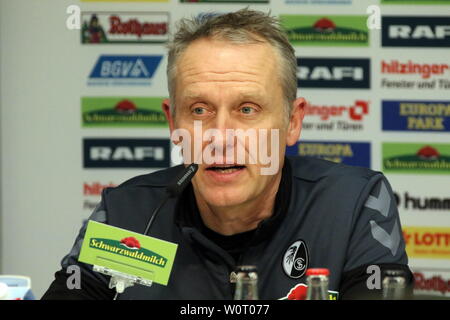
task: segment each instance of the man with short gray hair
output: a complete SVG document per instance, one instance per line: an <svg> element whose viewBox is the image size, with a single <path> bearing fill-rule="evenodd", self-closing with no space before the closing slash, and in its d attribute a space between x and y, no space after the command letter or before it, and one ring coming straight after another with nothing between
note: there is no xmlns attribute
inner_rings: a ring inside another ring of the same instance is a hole
<svg viewBox="0 0 450 320"><path fill-rule="evenodd" d="M168 286L154 285L150 288L135 286L127 289L118 299L232 299L234 295L233 275L239 265L255 265L258 271L259 298L264 299L288 298L293 289L306 282L305 272L309 268L326 268L330 270L329 286L330 296L342 298L381 298L381 289L367 285L373 264L381 270L402 271L408 284L412 283L398 212L389 184L383 174L364 168L352 167L307 157L285 157L286 146L293 146L299 139L305 112L306 99L297 97L296 62L295 53L277 20L265 13L244 9L232 13L200 19L182 19L170 44L167 72L170 99L164 100L162 108L167 117L173 142L181 147L184 164L198 163L198 170L192 181L177 199L169 200L161 210L151 229L150 236L179 244ZM105 189L101 202L90 219L142 233L150 214L163 197L164 187L185 167L182 165L131 179L116 188ZM84 225L72 250L62 261L62 267L43 299L112 299L115 293L108 287L109 279L92 271L92 267L77 261L86 226ZM65 289L65 269L72 264L79 265L83 271L82 290Z"/></svg>

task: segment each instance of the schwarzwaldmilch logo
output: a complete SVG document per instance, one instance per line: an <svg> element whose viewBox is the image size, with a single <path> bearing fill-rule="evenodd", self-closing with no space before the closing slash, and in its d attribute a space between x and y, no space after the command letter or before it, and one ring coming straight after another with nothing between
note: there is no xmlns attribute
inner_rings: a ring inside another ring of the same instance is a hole
<svg viewBox="0 0 450 320"><path fill-rule="evenodd" d="M82 125L85 127L167 127L167 122L161 108L163 98L157 98L129 97L125 98L105 97L84 97L82 100Z"/></svg>
<svg viewBox="0 0 450 320"><path fill-rule="evenodd" d="M154 252L144 248L142 248L139 242L136 238L132 237L128 237L119 241L110 239L96 238L91 238L89 242L89 247L96 249L105 251L119 255L132 258L140 261L164 268L167 262L166 258Z"/></svg>
<svg viewBox="0 0 450 320"><path fill-rule="evenodd" d="M166 42L168 38L169 18L169 13L161 12L111 12L113 13L101 12L96 13L90 12L82 12L82 19L83 23L81 31L81 42L84 44L97 44L120 43L157 43Z"/></svg>
<svg viewBox="0 0 450 320"><path fill-rule="evenodd" d="M297 15L281 15L280 18L287 32L290 42L295 45L306 45L314 46L318 45L331 46L368 46L369 42L368 30L366 22L367 16L329 16L325 17L321 16Z"/></svg>
<svg viewBox="0 0 450 320"><path fill-rule="evenodd" d="M450 174L450 144L443 144L423 145L403 143L383 143L383 165L384 171L389 172L389 171L409 173L443 173Z"/></svg>
<svg viewBox="0 0 450 320"><path fill-rule="evenodd" d="M283 269L287 276L294 279L301 278L305 273L308 267L309 261L308 250L305 242L301 240L297 240L289 246L285 253L283 257L282 263Z"/></svg>

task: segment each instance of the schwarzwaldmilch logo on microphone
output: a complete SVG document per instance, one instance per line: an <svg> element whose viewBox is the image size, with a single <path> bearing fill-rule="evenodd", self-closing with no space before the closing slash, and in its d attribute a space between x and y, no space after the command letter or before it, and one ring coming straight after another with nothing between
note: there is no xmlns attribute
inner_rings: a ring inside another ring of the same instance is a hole
<svg viewBox="0 0 450 320"><path fill-rule="evenodd" d="M291 244L288 248L283 256L282 265L284 271L288 277L296 279L301 278L305 273L308 267L309 262L308 251L306 244L303 240L298 240Z"/></svg>

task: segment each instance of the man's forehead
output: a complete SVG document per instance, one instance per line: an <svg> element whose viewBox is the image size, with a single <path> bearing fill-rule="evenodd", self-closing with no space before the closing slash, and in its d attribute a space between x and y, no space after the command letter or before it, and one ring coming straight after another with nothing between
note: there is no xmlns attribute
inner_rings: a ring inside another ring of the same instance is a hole
<svg viewBox="0 0 450 320"><path fill-rule="evenodd" d="M199 69L203 69L207 70L213 62L215 70L210 70L213 71L220 72L221 68L225 70L234 65L234 64L239 65L242 58L249 58L251 62L258 63L257 60L262 59L274 61L275 55L275 50L267 42L249 43L235 43L230 41L207 38L202 38L196 40L189 44L180 56L178 60L178 68L183 69L191 67L194 65ZM236 57L240 57L240 59L236 59Z"/></svg>
<svg viewBox="0 0 450 320"><path fill-rule="evenodd" d="M252 100L257 99L264 99L264 90L257 88L252 88L248 86L243 87L236 87L233 91L234 97L238 98L242 100L248 99ZM182 91L182 98L190 100L202 99L214 94L216 92L212 92L209 90L203 90L201 85L196 88L189 88Z"/></svg>

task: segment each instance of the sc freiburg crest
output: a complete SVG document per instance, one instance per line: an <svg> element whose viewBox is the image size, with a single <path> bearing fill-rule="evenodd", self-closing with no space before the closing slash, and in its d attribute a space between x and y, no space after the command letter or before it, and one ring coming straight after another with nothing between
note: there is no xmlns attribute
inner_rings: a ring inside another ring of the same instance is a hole
<svg viewBox="0 0 450 320"><path fill-rule="evenodd" d="M296 241L289 246L284 254L282 263L283 269L288 277L296 279L302 277L305 273L308 267L309 259L308 254L308 250L304 241L300 240Z"/></svg>

